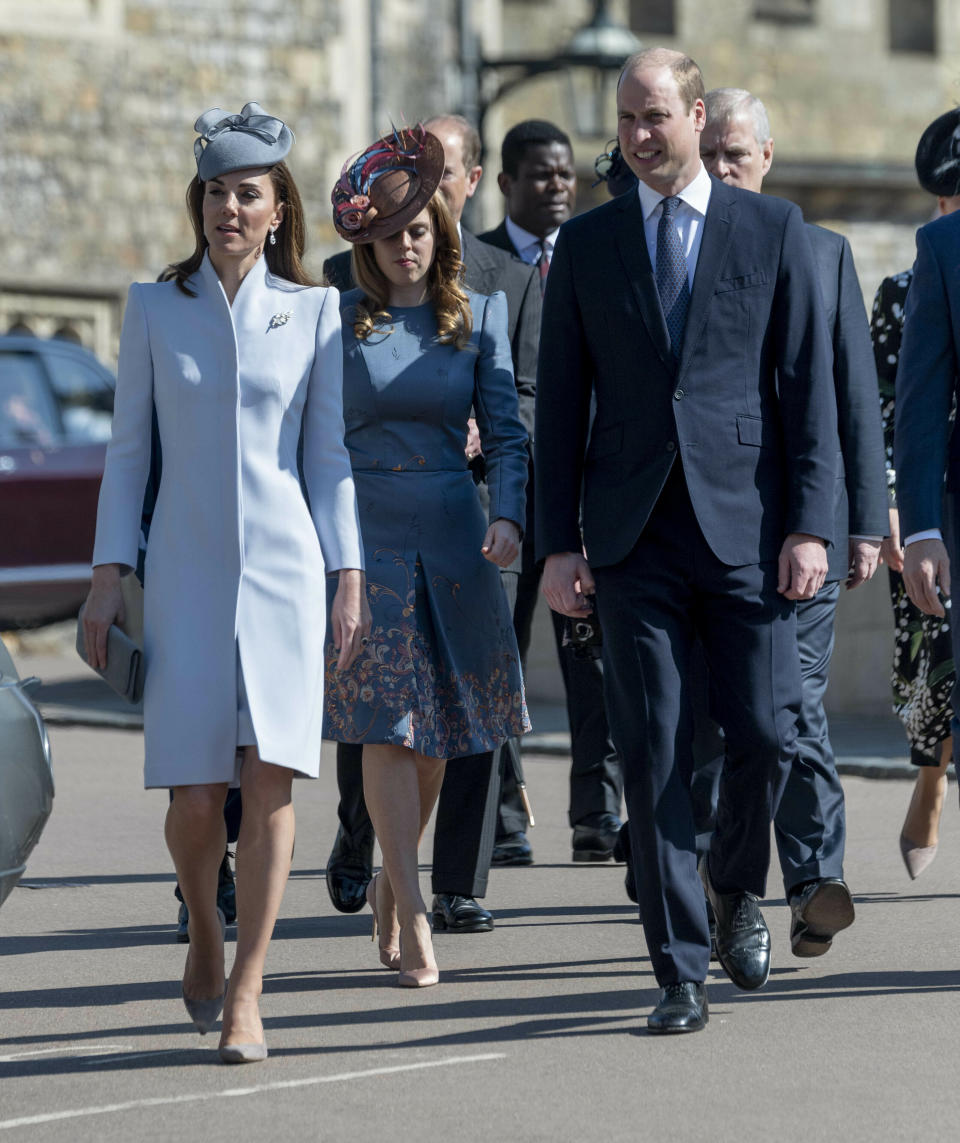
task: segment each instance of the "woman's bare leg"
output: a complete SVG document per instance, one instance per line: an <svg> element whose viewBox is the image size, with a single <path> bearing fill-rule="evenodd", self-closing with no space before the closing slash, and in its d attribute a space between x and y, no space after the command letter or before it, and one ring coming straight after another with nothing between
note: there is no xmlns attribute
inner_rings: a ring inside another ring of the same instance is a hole
<svg viewBox="0 0 960 1143"><path fill-rule="evenodd" d="M293 774L289 769L262 762L255 747L247 746L241 773L243 812L236 853L238 922L236 955L230 976L222 1022L221 1045L261 1043L264 1037L259 1008L265 959L290 870L295 829L295 822L291 791Z"/></svg>
<svg viewBox="0 0 960 1143"><path fill-rule="evenodd" d="M166 815L165 838L174 863L183 899L188 909L190 944L183 980L184 991L191 999L202 1000L218 996L223 992L224 972L222 933L216 911L218 874L226 844L226 834L223 811L227 790L227 784L208 784L176 787Z"/></svg>
<svg viewBox="0 0 960 1143"><path fill-rule="evenodd" d="M397 920L406 934L403 949L403 969L435 966L425 903L420 890L418 847L440 792L445 765L444 761L423 756L407 748L391 745L365 745L363 753L364 798L381 848L386 876L380 895L385 909L389 908L389 895L395 900ZM385 926L390 924L388 913L380 919Z"/></svg>
<svg viewBox="0 0 960 1143"><path fill-rule="evenodd" d="M947 772L952 756L952 738L947 738L942 745L940 765L936 767L928 766L920 767L901 834L916 846L923 848L936 845L938 841L940 820L947 788Z"/></svg>

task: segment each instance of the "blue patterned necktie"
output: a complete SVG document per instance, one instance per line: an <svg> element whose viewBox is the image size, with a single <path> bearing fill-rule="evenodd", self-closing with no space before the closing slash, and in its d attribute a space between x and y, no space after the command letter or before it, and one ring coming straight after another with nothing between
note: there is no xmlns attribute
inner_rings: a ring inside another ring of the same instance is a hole
<svg viewBox="0 0 960 1143"><path fill-rule="evenodd" d="M681 201L676 195L662 199L662 213L658 224L656 281L674 358L679 360L689 304L688 269L680 237L675 220L675 213Z"/></svg>

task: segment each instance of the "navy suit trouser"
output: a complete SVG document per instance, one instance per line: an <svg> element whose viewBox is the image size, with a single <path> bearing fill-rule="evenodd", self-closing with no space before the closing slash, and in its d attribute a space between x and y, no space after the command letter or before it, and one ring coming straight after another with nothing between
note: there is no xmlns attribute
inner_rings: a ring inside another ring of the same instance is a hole
<svg viewBox="0 0 960 1143"><path fill-rule="evenodd" d="M827 583L813 599L799 601L797 605L797 637L802 676L802 699L798 723L797 755L792 764L774 821L776 842L786 895L805 881L827 877L842 878L846 828L844 795L829 737L827 719L823 704L834 643L834 619L840 591L840 582Z"/></svg>
<svg viewBox="0 0 960 1143"><path fill-rule="evenodd" d="M710 942L704 893L697 871L696 830L691 795L693 772L693 698L690 671L696 640L700 640L714 684L715 699L727 739L720 783L716 823L708 856L712 881L719 892L745 891L764 896L770 855L770 828L796 748L796 726L801 690L794 605L776 592L777 561L734 567L721 563L712 552L698 525L679 462L674 467L637 544L620 564L594 569L599 613L604 633L604 681L612 737L622 761L632 849L644 874L638 881L639 906L652 965L659 984L705 980L709 964Z"/></svg>

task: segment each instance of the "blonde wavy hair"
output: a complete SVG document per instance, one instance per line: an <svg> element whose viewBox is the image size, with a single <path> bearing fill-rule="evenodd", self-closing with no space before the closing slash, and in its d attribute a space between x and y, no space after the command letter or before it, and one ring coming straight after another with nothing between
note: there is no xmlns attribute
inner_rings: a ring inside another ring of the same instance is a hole
<svg viewBox="0 0 960 1143"><path fill-rule="evenodd" d="M427 298L434 308L438 329L436 341L442 344L451 344L462 351L469 343L473 327L472 313L463 284L464 267L461 258L458 231L444 199L438 190L425 206L431 218L435 242L434 257L427 275ZM353 325L355 336L364 341L375 332L390 333L390 328L384 329L392 320L388 308L389 282L377 264L372 243L354 245L351 256L353 278L365 295L354 308Z"/></svg>

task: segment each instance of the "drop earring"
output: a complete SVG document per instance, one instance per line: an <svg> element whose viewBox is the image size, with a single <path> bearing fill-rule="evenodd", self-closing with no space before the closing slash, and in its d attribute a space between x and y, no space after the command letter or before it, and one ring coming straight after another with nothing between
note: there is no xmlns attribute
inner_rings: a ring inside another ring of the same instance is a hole
<svg viewBox="0 0 960 1143"><path fill-rule="evenodd" d="M271 246L276 246L276 241L275 230L271 228L269 236L269 242Z"/></svg>

